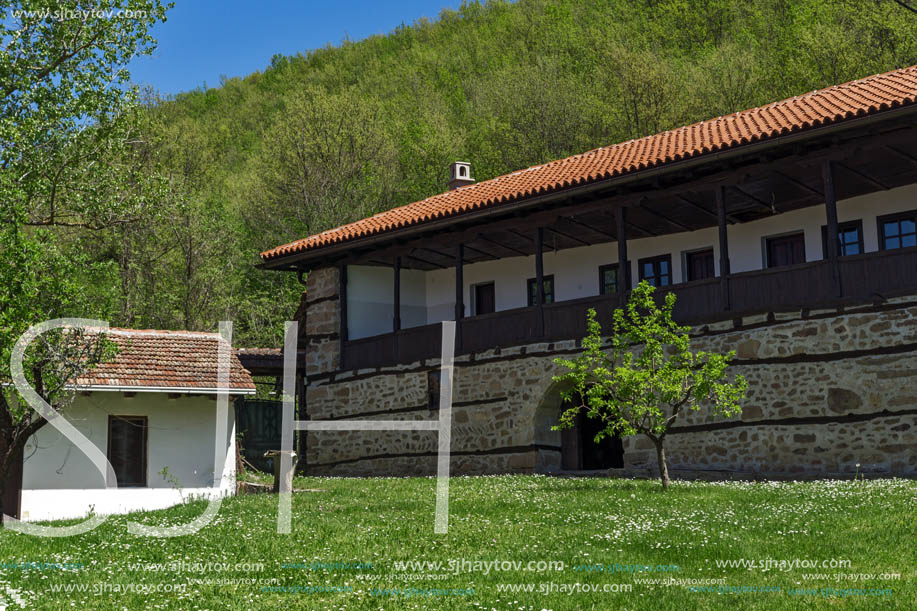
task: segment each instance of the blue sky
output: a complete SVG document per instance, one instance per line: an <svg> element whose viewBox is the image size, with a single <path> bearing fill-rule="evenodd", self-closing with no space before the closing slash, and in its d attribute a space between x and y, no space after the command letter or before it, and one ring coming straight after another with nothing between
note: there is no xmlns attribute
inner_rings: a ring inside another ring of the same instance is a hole
<svg viewBox="0 0 917 611"><path fill-rule="evenodd" d="M205 83L210 87L218 86L221 76L243 76L265 68L274 54L290 55L331 44L339 44L346 36L355 41L374 34L389 32L402 23L410 24L420 17L436 19L442 7L458 8L461 0L348 0L299 2L222 0L175 0L176 5L168 14L168 21L155 27L153 33L159 44L153 56L139 58L130 65L133 80L139 84L149 84L165 95L197 88Z"/></svg>

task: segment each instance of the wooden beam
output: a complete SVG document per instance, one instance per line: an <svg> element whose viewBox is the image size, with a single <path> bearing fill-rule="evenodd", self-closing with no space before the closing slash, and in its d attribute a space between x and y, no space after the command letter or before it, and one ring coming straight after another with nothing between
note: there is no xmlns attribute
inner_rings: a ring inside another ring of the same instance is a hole
<svg viewBox="0 0 917 611"><path fill-rule="evenodd" d="M827 243L826 247L828 258L833 260L838 258L838 230L837 209L833 165L832 161L826 159L822 166L822 174L824 185L825 202L827 226Z"/></svg>
<svg viewBox="0 0 917 611"><path fill-rule="evenodd" d="M839 251L838 226L834 167L837 163L830 160L824 160L822 167L822 173L824 185L825 203L827 225L826 229L827 249L828 258L831 264L833 278L836 288L836 296L842 296L842 287L838 259Z"/></svg>
<svg viewBox="0 0 917 611"><path fill-rule="evenodd" d="M876 187L882 190L887 190L890 188L881 182L864 173L854 169L840 162L835 162L836 167L839 167L856 176L857 176Z"/></svg>
<svg viewBox="0 0 917 611"><path fill-rule="evenodd" d="M543 311L544 295L543 250L544 229L539 227L536 233L537 237L536 242L535 265L536 269L536 296L537 322L538 327L537 330L538 337L544 336L544 318Z"/></svg>
<svg viewBox="0 0 917 611"><path fill-rule="evenodd" d="M447 269L449 266L442 265L432 261L427 260L412 254L413 255L405 255L405 258L414 260L426 265L441 269Z"/></svg>
<svg viewBox="0 0 917 611"><path fill-rule="evenodd" d="M398 332L401 328L401 278L401 257L395 257L393 268L394 285L393 290L393 332Z"/></svg>
<svg viewBox="0 0 917 611"><path fill-rule="evenodd" d="M527 257L529 253L515 248L499 242L488 237L482 234L477 234L475 237L475 241L483 241L487 242L496 246Z"/></svg>
<svg viewBox="0 0 917 611"><path fill-rule="evenodd" d="M898 156L915 165L917 165L917 157L914 156L891 145L887 145L885 148L893 153Z"/></svg>
<svg viewBox="0 0 917 611"><path fill-rule="evenodd" d="M791 176L788 175L778 170L774 170L772 174L785 181L790 183L819 197L824 197L823 192L816 189Z"/></svg>
<svg viewBox="0 0 917 611"><path fill-rule="evenodd" d="M656 237L662 234L657 234L636 224L632 220L628 220L627 223L628 227L636 229L643 234L648 237Z"/></svg>
<svg viewBox="0 0 917 611"><path fill-rule="evenodd" d="M613 240L615 239L615 236L612 234L596 228L591 225L578 220L575 217L572 216L568 217L561 217L565 220L598 234Z"/></svg>
<svg viewBox="0 0 917 611"><path fill-rule="evenodd" d="M701 205L689 199L682 194L676 193L674 197L713 220L717 220L717 214L714 212L707 209ZM736 222L733 218L731 222Z"/></svg>
<svg viewBox="0 0 917 611"><path fill-rule="evenodd" d="M640 207L639 209L657 218L661 219L665 222L681 229L684 231L694 231L696 228L691 228L678 222L668 218L652 210L645 204Z"/></svg>
<svg viewBox="0 0 917 611"><path fill-rule="evenodd" d="M347 311L347 265L342 263L339 267L339 315L340 319L339 332L339 338L341 343L340 352L341 369L345 369L343 343L348 340Z"/></svg>
<svg viewBox="0 0 917 611"><path fill-rule="evenodd" d="M464 300L463 277L464 251L464 244L459 244L456 248L456 261L455 308L455 319L460 321L464 316Z"/></svg>
<svg viewBox="0 0 917 611"><path fill-rule="evenodd" d="M465 244L465 248L470 251L472 251L489 258L493 260L500 259L501 257L492 254L473 247L468 244Z"/></svg>
<svg viewBox="0 0 917 611"><path fill-rule="evenodd" d="M512 229L506 229L505 231L508 233L512 234L515 236L525 240L531 243L535 243L535 240L516 231Z"/></svg>
<svg viewBox="0 0 917 611"><path fill-rule="evenodd" d="M552 227L546 228L553 233L563 238L576 242L585 246L589 246L593 244L592 243L573 236L567 234L556 229Z"/></svg>
<svg viewBox="0 0 917 611"><path fill-rule="evenodd" d="M432 254L440 258L451 262L452 258L453 258L451 254L434 249L427 246L418 246L413 250L421 250ZM450 266L448 265L443 266L447 268Z"/></svg>
<svg viewBox="0 0 917 611"><path fill-rule="evenodd" d="M734 189L757 205L771 213L776 213L776 206L772 203L770 204L762 200L750 193L744 190L737 185L731 185Z"/></svg>
<svg viewBox="0 0 917 611"><path fill-rule="evenodd" d="M718 224L718 230L720 257L720 281L722 300L725 311L730 309L729 290L730 260L729 256L728 241L726 202L726 186L720 186L716 191L716 197Z"/></svg>
<svg viewBox="0 0 917 611"><path fill-rule="evenodd" d="M625 211L623 207L619 207L615 209L615 215L617 239L619 279L618 284L618 292L623 298L624 292L630 288L630 266L627 260L627 237Z"/></svg>
<svg viewBox="0 0 917 611"><path fill-rule="evenodd" d="M456 266L455 279L455 307L456 335L455 341L457 350L460 350L462 346L462 320L464 317L464 300L463 277L464 251L464 245L460 243L456 247L455 268Z"/></svg>

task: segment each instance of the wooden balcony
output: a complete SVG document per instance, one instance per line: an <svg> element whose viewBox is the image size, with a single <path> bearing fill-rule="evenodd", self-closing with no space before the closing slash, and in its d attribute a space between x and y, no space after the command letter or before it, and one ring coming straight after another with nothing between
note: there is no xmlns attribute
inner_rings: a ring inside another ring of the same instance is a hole
<svg viewBox="0 0 917 611"><path fill-rule="evenodd" d="M728 275L724 282L720 277L658 289L656 294L660 297L674 290L678 297L674 313L679 322L695 325L769 312L827 308L869 302L917 292L917 247L838 258L836 264L828 260ZM594 307L604 328L608 329L613 310L624 303L618 295L593 296L535 307L519 308L463 319L458 327L461 335L457 352L462 354L526 344L582 338L586 331L586 311ZM441 348L441 324L432 324L366 338L344 342L344 359L346 369L362 369L439 357Z"/></svg>

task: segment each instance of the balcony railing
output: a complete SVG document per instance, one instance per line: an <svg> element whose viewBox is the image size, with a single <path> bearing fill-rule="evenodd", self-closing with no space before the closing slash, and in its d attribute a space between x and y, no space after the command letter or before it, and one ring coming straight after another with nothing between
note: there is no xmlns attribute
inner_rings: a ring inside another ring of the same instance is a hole
<svg viewBox="0 0 917 611"><path fill-rule="evenodd" d="M656 292L660 298L671 290L678 296L673 316L680 322L689 324L708 323L765 312L826 308L887 298L917 292L917 247L838 258L836 263L827 260L729 275L724 282L720 277L662 288ZM541 309L534 307L512 309L463 319L458 327L460 334L457 350L461 354L534 343L583 338L586 331L586 310L596 308L599 320L607 329L613 310L624 303L619 295L602 295L546 304ZM345 368L357 369L412 362L440 356L441 325L432 324L344 342Z"/></svg>

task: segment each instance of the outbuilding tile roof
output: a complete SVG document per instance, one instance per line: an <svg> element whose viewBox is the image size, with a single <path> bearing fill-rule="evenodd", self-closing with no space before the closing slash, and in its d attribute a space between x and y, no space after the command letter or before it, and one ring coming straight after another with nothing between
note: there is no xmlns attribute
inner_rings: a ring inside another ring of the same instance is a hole
<svg viewBox="0 0 917 611"><path fill-rule="evenodd" d="M112 387L121 389L182 391L195 392L205 391L214 392L217 386L217 362L219 345L222 340L217 333L151 330L136 330L112 328L105 332L105 337L118 345L118 352L112 360L99 365L77 380L77 387ZM255 391L255 386L250 374L241 364L235 353L230 348L230 389L233 394L247 394Z"/></svg>
<svg viewBox="0 0 917 611"><path fill-rule="evenodd" d="M917 66L908 67L815 91L777 102L635 140L613 145L532 167L443 193L262 252L260 257L267 261L405 227L635 172L780 136L912 104L917 100Z"/></svg>

